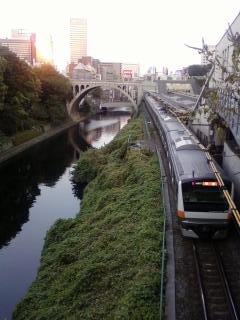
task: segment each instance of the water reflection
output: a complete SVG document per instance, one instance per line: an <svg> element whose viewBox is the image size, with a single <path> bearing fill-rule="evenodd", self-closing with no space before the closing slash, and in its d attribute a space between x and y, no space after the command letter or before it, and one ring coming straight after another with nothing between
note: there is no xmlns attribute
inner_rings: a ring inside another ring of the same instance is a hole
<svg viewBox="0 0 240 320"><path fill-rule="evenodd" d="M22 224L28 221L29 210L33 205L36 199L40 194L39 184L43 184L50 187L53 187L65 170L71 163L73 159L73 146L69 143L67 134L65 133L55 138L54 141L48 141L31 149L4 166L0 170L1 177L0 194L0 248L8 243L21 229Z"/></svg>
<svg viewBox="0 0 240 320"><path fill-rule="evenodd" d="M71 128L66 132L55 138L40 145L36 146L15 159L0 169L1 178L0 193L0 248L8 243L21 229L22 224L28 221L29 210L35 202L36 197L40 195L40 190L39 185L43 184L49 187L54 187L57 182L64 173L66 169L73 162L80 157L81 152L85 151L91 145L97 148L111 141L118 132L123 124L125 124L129 116L114 119L106 117L100 116L90 121L89 120ZM74 184L74 194L81 198L82 190Z"/></svg>
<svg viewBox="0 0 240 320"><path fill-rule="evenodd" d="M36 276L45 234L56 219L74 217L79 210L79 203L83 193L83 187L71 182L71 172L73 164L89 146L100 147L109 142L129 119L131 115L127 116L99 116L73 127L64 133L52 139L30 149L0 168L1 183L0 188L0 293L0 319L11 319L11 314L16 304L25 294L29 286Z"/></svg>
<svg viewBox="0 0 240 320"><path fill-rule="evenodd" d="M102 116L104 115L100 115L95 117L89 121L82 122L79 126L79 131L80 135L84 137L85 141L95 148L99 148L105 144L108 144L116 135L121 129L125 125L126 125L130 117L129 115L121 115L114 117L108 115Z"/></svg>

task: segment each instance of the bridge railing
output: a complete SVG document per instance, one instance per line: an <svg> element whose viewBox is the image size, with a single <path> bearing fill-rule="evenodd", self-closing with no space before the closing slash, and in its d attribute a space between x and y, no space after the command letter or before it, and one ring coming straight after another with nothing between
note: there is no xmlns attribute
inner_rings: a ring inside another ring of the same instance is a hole
<svg viewBox="0 0 240 320"><path fill-rule="evenodd" d="M117 81L110 81L92 80L84 80L70 79L71 83L76 84L80 84L103 85L117 85L134 86L143 86L145 85L140 82L135 82Z"/></svg>

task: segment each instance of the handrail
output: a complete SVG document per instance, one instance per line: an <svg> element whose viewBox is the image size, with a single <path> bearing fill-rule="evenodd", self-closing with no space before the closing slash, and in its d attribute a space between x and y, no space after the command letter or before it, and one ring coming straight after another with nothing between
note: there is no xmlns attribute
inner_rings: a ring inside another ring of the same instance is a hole
<svg viewBox="0 0 240 320"><path fill-rule="evenodd" d="M164 216L163 225L162 245L161 268L161 272L160 289L160 311L159 316L160 320L162 320L164 316L163 303L164 297L163 293L164 289L164 281L165 265L166 245L165 241L166 227L166 217L165 204L163 192L164 187L163 182L162 170L163 168L159 153L157 149L156 150L157 153L160 169L161 185L162 189L162 193L163 213L163 218Z"/></svg>
<svg viewBox="0 0 240 320"><path fill-rule="evenodd" d="M155 151L157 155L160 169L161 187L162 194L163 214L163 226L162 245L161 265L161 271L160 290L160 299L159 316L159 320L163 320L164 315L163 304L164 297L163 293L164 289L164 281L165 265L166 245L165 239L166 229L166 217L165 204L163 190L164 190L163 177L162 173L164 170L162 163L161 158L157 149L155 145ZM150 138L150 134L145 119L145 127Z"/></svg>

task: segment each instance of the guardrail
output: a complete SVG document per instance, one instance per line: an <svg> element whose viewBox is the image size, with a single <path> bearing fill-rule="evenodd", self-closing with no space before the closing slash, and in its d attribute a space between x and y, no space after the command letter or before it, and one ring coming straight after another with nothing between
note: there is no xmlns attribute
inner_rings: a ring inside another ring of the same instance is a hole
<svg viewBox="0 0 240 320"><path fill-rule="evenodd" d="M166 216L165 203L163 191L165 187L164 186L164 181L165 175L161 174L165 172L159 152L155 145L155 151L157 155L160 169L161 186L162 194L163 214L163 224L162 245L161 266L161 270L160 291L160 305L159 314L160 320L164 320L164 287L165 281L164 274L165 276L166 258L165 260L166 254ZM148 127L145 120L145 127L147 131L149 137L151 136L149 132Z"/></svg>

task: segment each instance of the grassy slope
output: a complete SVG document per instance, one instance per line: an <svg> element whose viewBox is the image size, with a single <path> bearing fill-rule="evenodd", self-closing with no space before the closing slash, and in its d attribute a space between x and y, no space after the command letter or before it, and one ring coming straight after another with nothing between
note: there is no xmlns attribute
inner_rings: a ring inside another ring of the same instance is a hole
<svg viewBox="0 0 240 320"><path fill-rule="evenodd" d="M80 164L76 170L75 178L82 181L90 175L92 180L88 185L85 190L80 213L75 219L59 220L48 233L42 255L42 260L37 279L32 285L28 294L15 310L13 319L105 319L159 319L159 294L162 215L159 173L157 162L154 156L145 151L134 150L127 148L126 142L130 133L132 141L141 135L142 120L138 119L131 122L110 145L99 151L90 151L80 160ZM95 160L90 162L86 159ZM81 174L81 163L83 169Z"/></svg>

